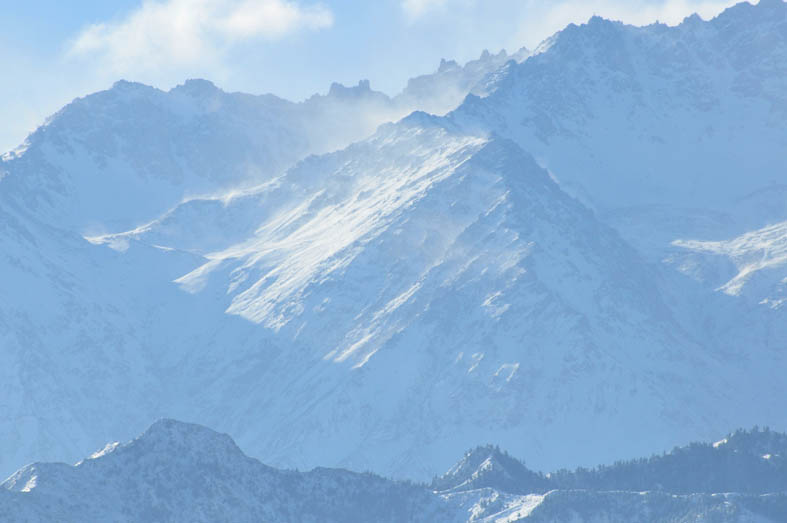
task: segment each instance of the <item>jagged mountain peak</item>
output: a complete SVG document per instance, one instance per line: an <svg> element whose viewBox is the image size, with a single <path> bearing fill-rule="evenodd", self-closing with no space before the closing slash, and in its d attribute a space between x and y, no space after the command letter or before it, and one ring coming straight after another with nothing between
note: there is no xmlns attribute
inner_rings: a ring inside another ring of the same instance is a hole
<svg viewBox="0 0 787 523"><path fill-rule="evenodd" d="M260 473L269 469L245 456L229 435L221 434L204 426L168 419L161 419L154 423L138 437L126 443L112 442L72 466L60 463L35 463L23 468L2 483L2 487L11 490L25 492L43 488L47 491L63 487L62 482L82 482L88 475L99 476L90 479L100 479L101 475L111 476L114 481L120 475L148 474L159 468L169 469L171 474L178 475L179 471L207 466L222 467L239 467L238 473L244 473L243 468L259 468ZM76 488L88 486L83 485L69 485Z"/></svg>
<svg viewBox="0 0 787 523"><path fill-rule="evenodd" d="M443 475L433 480L431 488L440 491L472 490L484 488L491 488L514 494L529 494L546 492L550 487L548 482L543 476L528 469L524 464L496 446L487 445L478 447L467 452L461 460Z"/></svg>
<svg viewBox="0 0 787 523"><path fill-rule="evenodd" d="M787 14L787 3L783 0L761 0L757 2L743 1L727 8L717 15L707 20L703 19L697 12L687 15L678 25L669 25L658 22L643 26L630 25L623 22L598 15L591 16L586 23L579 24L571 23L541 43L537 48L541 51L548 49L554 43L560 40L568 40L576 38L591 39L598 39L622 30L628 31L645 30L645 33L660 34L671 31L680 33L683 29L696 29L700 27L715 27L721 30L745 30L752 28L751 23L777 24L781 22Z"/></svg>
<svg viewBox="0 0 787 523"><path fill-rule="evenodd" d="M427 112L441 115L456 108L468 93L474 93L484 95L494 90L496 83L493 78L497 71L509 61L520 62L526 59L530 53L524 46L510 57L504 49L496 53L492 53L485 49L478 59L471 60L462 65L453 60L442 59L436 73L419 76L409 80L406 88L394 99L400 103L411 104L413 99L425 99L425 104L419 108Z"/></svg>
<svg viewBox="0 0 787 523"><path fill-rule="evenodd" d="M147 93L159 91L159 89L143 83L135 81L132 81L121 79L114 82L108 92L119 93ZM83 98L88 98L95 97L95 95L89 95ZM98 94L105 92L101 90Z"/></svg>
<svg viewBox="0 0 787 523"><path fill-rule="evenodd" d="M450 70L455 70L461 68L457 61L452 59L447 61L445 58L441 58L440 64L439 64L437 72L442 73L446 72Z"/></svg>
<svg viewBox="0 0 787 523"><path fill-rule="evenodd" d="M681 23L687 26L691 26L699 24L705 21L699 14L695 12L685 17L684 18Z"/></svg>
<svg viewBox="0 0 787 523"><path fill-rule="evenodd" d="M396 123L387 124L380 129L396 131L402 128L439 128L446 131L456 131L456 127L451 126L450 122L439 116L423 111L414 111Z"/></svg>
<svg viewBox="0 0 787 523"><path fill-rule="evenodd" d="M166 453L175 452L194 457L194 449L202 449L213 454L237 454L241 452L229 435L219 433L201 425L164 418L155 422L141 435L126 445L129 451L138 447L153 448Z"/></svg>
<svg viewBox="0 0 787 523"><path fill-rule="evenodd" d="M451 116L473 128L489 128L512 139L535 156L551 171L564 189L599 211L621 206L662 205L725 211L741 196L778 183L781 164L772 152L786 141L783 115L787 113L785 76L781 73L787 50L787 33L778 29L778 17L763 16L743 23L741 17L722 14L710 21L692 20L676 27L658 26L638 27L596 18L583 25L570 25L544 42L533 56L519 64L513 64L488 97L468 98ZM739 8L751 11L760 7L743 4ZM728 18L737 21L727 29L723 22ZM734 150L727 143L739 144Z"/></svg>
<svg viewBox="0 0 787 523"><path fill-rule="evenodd" d="M154 423L138 437L126 443L113 442L107 445L75 465L75 470L82 474L86 473L83 469L99 468L103 470L117 468L124 468L129 472L133 469L146 472L159 467L166 467L174 471L204 466L208 464L225 467L259 467L264 470L264 466L249 458L239 449L231 437L198 424L187 423L170 419L161 419Z"/></svg>
<svg viewBox="0 0 787 523"><path fill-rule="evenodd" d="M727 8L712 20L716 24L723 26L738 25L746 25L754 21L779 22L787 13L787 3L783 0L760 0L758 1L743 1Z"/></svg>
<svg viewBox="0 0 787 523"><path fill-rule="evenodd" d="M196 98L202 98L219 95L225 92L216 86L211 80L194 78L193 79L188 79L183 83L171 89L170 92L175 93L181 93Z"/></svg>
<svg viewBox="0 0 787 523"><path fill-rule="evenodd" d="M622 27L624 26L623 22L606 18L599 15L593 14L584 25L597 30L601 28L605 28ZM571 30L575 30L578 26L575 24L570 24L569 27Z"/></svg>
<svg viewBox="0 0 787 523"><path fill-rule="evenodd" d="M378 96L383 94L372 90L370 82L368 79L360 79L357 85L349 87L337 82L332 83L327 96L337 98L350 98L362 96L369 96L373 94Z"/></svg>
<svg viewBox="0 0 787 523"><path fill-rule="evenodd" d="M98 454L73 467L63 464L40 463L25 467L0 485L0 519L7 520L80 522L85 521L222 521L245 522L261 521L348 522L377 521L385 522L410 521L450 522L459 520L460 511L422 487L384 479L377 476L332 469L323 469L305 473L273 469L243 454L227 435L217 446L217 433L203 427L162 419L132 442L118 447L115 451ZM234 447L232 454L218 452L228 444Z"/></svg>

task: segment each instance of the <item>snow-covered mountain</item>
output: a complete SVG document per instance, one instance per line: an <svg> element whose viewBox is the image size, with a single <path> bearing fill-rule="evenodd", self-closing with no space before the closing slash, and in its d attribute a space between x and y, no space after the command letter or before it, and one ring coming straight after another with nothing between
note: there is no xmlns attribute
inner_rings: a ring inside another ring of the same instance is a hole
<svg viewBox="0 0 787 523"><path fill-rule="evenodd" d="M707 290L707 296L690 298L691 306L676 305L684 326L732 357L739 357L742 347L766 347L765 359L779 358L787 347L787 319L779 306L784 274L778 257L778 224L787 218L786 168L783 151L787 150L787 102L784 70L787 65L787 4L781 0L763 0L754 5L743 1L708 22L694 15L673 27L657 24L635 27L594 17L586 25L572 25L547 40L522 64L508 64L501 72L494 91L484 98L470 96L449 118L461 128L508 137L529 152L550 172L562 189L578 198L652 263L666 262L665 269L689 275ZM707 249L720 242L733 247L730 256L711 255ZM668 286L682 294L691 284L677 278Z"/></svg>
<svg viewBox="0 0 787 523"><path fill-rule="evenodd" d="M165 415L172 395L161 390L170 388L168 370L186 356L193 341L215 338L215 345L241 346L261 336L248 334L252 325L224 317L221 301L193 300L170 283L206 261L197 253L161 249L158 244L136 245L120 255L101 246L95 247L83 237L142 225L174 206L179 211L195 207L206 197L222 208L227 198L238 198L250 187L274 178L303 156L335 149L372 132L381 121L409 112L420 101L414 93L396 101L371 90L367 81L349 89L335 83L327 95L317 95L298 105L272 96L225 93L207 81L191 80L168 92L121 80L109 90L76 100L51 118L18 149L3 156L0 165L0 243L0 357L4 383L12 385L1 399L4 448L0 456L1 469L15 468L36 455L51 460L59 455L77 456L111 434L131 435L149 423L150 416ZM260 221L236 215L216 224L208 217L191 216L189 230L203 233L195 238L199 253L212 250L208 228L225 244L233 227L241 231L238 241L248 237ZM481 69L470 64L468 75L455 75L469 90L471 76ZM432 80L447 86L452 82L438 71ZM129 420L121 421L118 412L126 412Z"/></svg>
<svg viewBox="0 0 787 523"><path fill-rule="evenodd" d="M787 143L787 77L783 72L787 61L787 5L781 0L762 0L754 6L744 1L706 22L694 15L673 28L662 24L634 27L596 17L581 26L571 25L544 42L527 61L509 66L494 92L485 98L471 97L453 114L455 121L472 128L490 129L517 142L547 168L564 189L586 202L645 252L667 247L673 239L717 234L730 237L786 218L785 181L787 175L783 154Z"/></svg>
<svg viewBox="0 0 787 523"><path fill-rule="evenodd" d="M282 352L228 350L214 355L206 369L196 346L183 371L186 389L196 379L204 384L188 416L236 433L240 441L275 463L302 467L317 463L328 447L339 465L427 477L465 448L494 435L503 445L516 451L538 447L541 467L580 462L589 455L610 459L672 444L673 433L700 434L709 427L737 421L728 417L731 404L745 405L746 422L763 421L773 407L759 401L761 393L733 397L740 362L730 369L722 356L684 330L671 311L659 286L661 276L578 202L567 196L533 160L510 141L464 135L437 118L417 113L398 124L384 127L372 138L337 153L304 162L274 182L221 203L211 200L193 200L140 230L92 239L120 249L132 241L205 256L208 261L176 282L195 297L212 296L227 312L259 325L260 335L272 337ZM224 224L237 221L254 229L229 232L206 251L197 250L195 237L219 238ZM579 427L584 427L586 447L566 450ZM608 426L613 425L625 432L611 453ZM551 443L528 427L550 427ZM247 422L253 413L266 419L259 427ZM281 402L281 390L298 400ZM226 397L237 398L230 407L223 404ZM707 370L698 380L696 368ZM220 417L205 417L210 409Z"/></svg>
<svg viewBox="0 0 787 523"><path fill-rule="evenodd" d="M60 385L63 402L95 408L103 435L131 416L137 427L150 412L198 420L235 433L242 444L276 465L307 467L322 462L423 478L446 466L464 448L493 437L516 452L538 448L537 466L548 467L621 457L671 445L680 435L719 433L725 424L777 423L780 392L766 400L761 388L733 394L751 376L773 371L759 367L758 360L739 359L732 363L677 322L661 289L661 274L577 201L566 195L534 161L509 140L466 135L439 118L417 113L342 151L309 159L275 180L219 201L209 198L190 200L150 224L126 233L91 238L81 249L138 269L137 275L109 274L109 282L133 282L134 291L104 292L107 285L90 270L81 278L86 289L73 293L122 312L119 319L99 313L82 318L58 307L52 321L72 325L53 336L36 323L48 314L30 312L41 345L58 347L65 359L101 376L104 363L95 354L116 351L86 334L111 328L84 328L83 321L105 321L127 333L112 342L128 347L138 362L128 380L108 380L106 391L89 390L96 398L113 397L110 403L86 398L83 381ZM42 419L45 430L33 429L33 442L62 426L62 409L56 418ZM159 280L147 265L164 268L175 284ZM577 430L584 431L584 447L571 446ZM761 383L769 392L780 385L767 377ZM117 382L128 388L129 394L114 393ZM24 402L19 411L35 410L34 403ZM622 437L610 436L609 426L617 426Z"/></svg>
<svg viewBox="0 0 787 523"><path fill-rule="evenodd" d="M758 432L739 432L714 446L694 444L659 458L651 458L646 464L668 461L674 478L688 473L688 493L674 494L669 487L642 492L630 488L638 481L659 481L665 476L657 471L634 473L629 468L642 467L645 461L622 463L592 471L580 470L545 476L528 471L520 462L490 447L474 450L430 487L336 469L319 468L307 472L273 469L245 455L228 436L197 425L161 419L129 444L112 443L73 466L62 463L35 463L22 468L0 485L0 518L9 521L45 522L124 521L200 522L205 521L307 521L336 522L367 521L482 522L647 521L655 523L680 521L753 522L779 522L787 513L787 498L784 493L784 435ZM737 472L752 465L767 475L779 471L782 481L759 481L759 489L746 484L747 493L706 494L701 483L713 475L714 456L734 446L739 452ZM620 478L615 489L605 487L603 475ZM565 488L558 485L576 479L584 483L581 488ZM691 456L704 448L701 459ZM473 482L484 477L484 485Z"/></svg>
<svg viewBox="0 0 787 523"><path fill-rule="evenodd" d="M559 32L530 56L485 55L461 68L447 62L434 76L412 82L401 98L389 99L364 82L295 104L272 97L225 93L205 81L191 81L167 93L128 82L70 104L0 165L0 376L8 391L0 397L0 469L10 472L33 459L75 459L110 438L130 439L157 417L188 419L234 434L242 446L272 465L305 468L325 464L425 480L446 467L465 449L492 440L542 469L620 459L671 447L680 441L715 438L729 427L764 424L787 429L780 403L787 394L784 309L772 306L779 299L780 226L760 228L784 220L779 200L785 135L783 93L785 3L763 0L757 5L742 4L707 22L694 17L673 28L659 25L637 28L598 19ZM430 105L429 91L446 82L476 92L445 118L418 112L371 132L378 123L398 116L408 95ZM767 275L767 291L715 292L743 273Z"/></svg>
<svg viewBox="0 0 787 523"><path fill-rule="evenodd" d="M50 118L49 122L32 134L20 149L3 157L3 198L58 224L93 233L123 230L146 222L188 197L257 184L278 175L304 156L340 148L373 132L380 123L406 114L393 108L387 96L371 91L367 82L352 90L335 84L327 96L316 96L298 105L270 95L258 96L224 92L205 80L191 80L167 92L143 85L121 81L108 90L78 99Z"/></svg>
<svg viewBox="0 0 787 523"><path fill-rule="evenodd" d="M469 450L459 462L441 476L434 478L430 486L437 491L448 493L484 489L492 489L512 494L542 494L554 489L555 485L551 483L548 477L530 470L523 463L496 447L489 445Z"/></svg>
<svg viewBox="0 0 787 523"><path fill-rule="evenodd" d="M273 469L243 454L230 437L196 425L163 420L156 423L138 438L125 445L110 444L74 466L58 463L36 463L22 469L5 481L0 489L0 518L6 521L128 521L250 522L319 521L344 522L359 521L458 521L457 512L427 490L413 485L385 480L374 475L352 473L342 470L316 469L305 473Z"/></svg>
<svg viewBox="0 0 787 523"><path fill-rule="evenodd" d="M270 95L257 96L224 92L207 80L190 80L167 92L140 84L120 80L110 89L75 100L53 116L18 148L2 156L3 197L55 223L93 234L124 230L143 224L187 198L253 186L283 173L290 166L309 155L330 152L371 135L381 123L397 120L413 111L446 112L458 106L469 92L484 92L484 81L507 60L522 60L528 53L523 49L509 57L504 50L496 55L487 53L463 66L445 60L435 73L416 78L394 99L372 89L365 79L353 88L334 83L328 93L295 103Z"/></svg>

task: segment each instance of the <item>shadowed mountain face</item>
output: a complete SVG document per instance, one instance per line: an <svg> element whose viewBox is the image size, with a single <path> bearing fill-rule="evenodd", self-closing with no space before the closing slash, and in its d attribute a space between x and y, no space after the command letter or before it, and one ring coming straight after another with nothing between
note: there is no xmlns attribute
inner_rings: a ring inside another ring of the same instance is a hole
<svg viewBox="0 0 787 523"><path fill-rule="evenodd" d="M0 485L0 515L4 520L29 522L134 521L200 522L205 521L310 521L333 522L367 521L482 522L503 521L576 522L633 520L659 522L708 520L721 523L751 521L780 522L787 513L785 454L787 435L769 432L738 432L713 445L693 444L658 457L594 469L546 475L531 472L515 459L493 447L476 448L429 487L336 469L315 469L309 472L286 471L269 467L243 454L230 437L197 425L168 420L158 421L141 436L127 444L112 443L74 466L57 463L36 463L23 468ZM746 494L727 489L720 495L706 489L709 481L719 486L744 485ZM747 481L724 474L728 469L743 472ZM642 484L659 485L650 492L637 491Z"/></svg>
<svg viewBox="0 0 787 523"><path fill-rule="evenodd" d="M784 3L736 6L710 22L689 18L681 26L636 28L598 19L559 32L530 57L486 55L462 68L446 62L435 75L415 81L394 101L361 83L295 104L271 97L224 93L206 81L191 81L167 93L128 82L70 104L30 138L27 150L4 156L0 169L0 382L10 384L0 400L0 467L8 472L33 459L74 459L111 437L130 438L157 416L194 420L234 434L244 448L277 466L307 468L321 464L420 479L431 477L480 441L494 441L545 470L625 458L720 434L730 426L785 425L781 401L787 394L781 227L760 222L784 220L778 202L783 132ZM418 112L373 131L378 123L399 116L401 100L447 81L476 93L445 118ZM471 484L542 480L491 456Z"/></svg>

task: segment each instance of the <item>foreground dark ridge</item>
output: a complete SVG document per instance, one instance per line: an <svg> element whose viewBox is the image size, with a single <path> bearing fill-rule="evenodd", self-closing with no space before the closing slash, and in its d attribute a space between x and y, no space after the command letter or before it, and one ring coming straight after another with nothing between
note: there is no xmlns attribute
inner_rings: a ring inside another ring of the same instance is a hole
<svg viewBox="0 0 787 523"><path fill-rule="evenodd" d="M320 468L307 472L273 469L245 455L228 436L197 425L161 419L134 441L121 445L114 443L73 466L60 463L38 463L26 466L6 480L0 490L0 521L343 521L686 521L707 520L721 522L758 521L784 521L787 516L787 435L766 430L738 431L715 444L695 443L655 457L618 463L590 470L561 471L546 475L528 470L523 463L490 445L469 451L456 466L427 486L382 478L372 474Z"/></svg>

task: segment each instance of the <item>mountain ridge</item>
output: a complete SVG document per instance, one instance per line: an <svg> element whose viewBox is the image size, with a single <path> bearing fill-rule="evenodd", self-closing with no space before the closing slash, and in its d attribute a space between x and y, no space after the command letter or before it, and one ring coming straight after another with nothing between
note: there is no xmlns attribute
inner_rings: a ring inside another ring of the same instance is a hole
<svg viewBox="0 0 787 523"><path fill-rule="evenodd" d="M517 483L504 475L487 476L487 485L466 482L447 489L380 478L370 473L360 474L340 469L316 468L308 472L277 470L246 456L228 436L197 425L162 418L129 444L114 443L75 465L36 463L25 467L0 484L0 516L33 522L57 519L64 522L92 520L135 521L153 518L160 521L260 521L403 521L487 522L498 521L597 521L600 516L615 520L636 515L657 523L684 518L708 518L723 523L753 520L774 523L787 512L786 494L759 489L748 493L707 494L694 492L670 495L668 490L644 492L629 488L613 489L587 481L583 488L569 487L547 488L548 483L567 483L567 473L537 475L524 469L519 461L488 445L471 451L441 479L457 478L457 471L469 472L476 467L464 467L475 457L487 456L477 470L488 470L489 457L502 458L529 475ZM722 452L725 445L754 450L753 459L764 448L759 443L781 441L780 449L787 452L787 435L756 431L738 431L715 445L691 444L655 460L675 456L673 467L679 471L691 470L697 465L680 453L685 449L709 448L712 454ZM611 472L647 461L639 460L594 470ZM708 478L709 471L694 472L691 477ZM587 471L578 468L574 477L587 476ZM628 480L648 478L640 474L628 475ZM534 477L542 484L530 489ZM782 460L782 481L787 478Z"/></svg>

